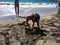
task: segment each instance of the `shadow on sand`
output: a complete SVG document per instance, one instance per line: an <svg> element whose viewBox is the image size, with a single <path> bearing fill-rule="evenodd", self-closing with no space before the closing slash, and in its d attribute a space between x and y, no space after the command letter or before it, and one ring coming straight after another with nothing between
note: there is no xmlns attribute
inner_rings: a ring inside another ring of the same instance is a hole
<svg viewBox="0 0 60 45"><path fill-rule="evenodd" d="M40 34L42 36L46 36L48 34L45 34L49 32L50 31L43 30L37 27L32 28L34 29L25 28L26 32L26 34L33 34L31 35L38 34L36 35Z"/></svg>

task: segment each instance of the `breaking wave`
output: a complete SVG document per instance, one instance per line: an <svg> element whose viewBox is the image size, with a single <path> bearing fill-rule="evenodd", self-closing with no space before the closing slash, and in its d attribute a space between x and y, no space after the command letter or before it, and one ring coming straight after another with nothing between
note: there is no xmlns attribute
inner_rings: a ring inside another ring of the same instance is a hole
<svg viewBox="0 0 60 45"><path fill-rule="evenodd" d="M25 10L30 10L32 8L42 8L40 7L44 8L51 7L56 7L57 4L55 3L19 3L20 7L20 13L25 12L27 11ZM3 16L15 15L15 12L14 9L15 11L14 7L14 3L12 2L0 2L0 17ZM24 11L23 12L23 10L24 10Z"/></svg>

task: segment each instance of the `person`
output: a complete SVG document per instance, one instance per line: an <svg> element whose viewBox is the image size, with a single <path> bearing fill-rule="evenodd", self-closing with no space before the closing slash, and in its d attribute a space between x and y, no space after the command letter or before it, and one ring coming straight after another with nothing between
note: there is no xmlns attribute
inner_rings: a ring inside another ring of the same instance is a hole
<svg viewBox="0 0 60 45"><path fill-rule="evenodd" d="M25 21L22 23L27 22L28 26L31 27L31 26L34 27L34 24L35 22L37 23L38 29L40 26L39 26L39 19L40 19L40 15L37 12L36 14L33 13L31 15L26 17L26 21ZM32 20L33 24L31 24L29 25L29 23L28 22L30 21L30 23L32 22L30 20ZM30 26L30 25L32 25Z"/></svg>
<svg viewBox="0 0 60 45"><path fill-rule="evenodd" d="M15 9L16 17L19 17L19 0L15 0Z"/></svg>
<svg viewBox="0 0 60 45"><path fill-rule="evenodd" d="M59 9L58 10L57 16L60 16L60 1L59 1L57 6L55 7Z"/></svg>
<svg viewBox="0 0 60 45"><path fill-rule="evenodd" d="M34 26L34 22L36 22L39 29L40 26L39 25L40 16L37 12L35 15L34 13L34 19L35 19L33 23L33 27Z"/></svg>
<svg viewBox="0 0 60 45"><path fill-rule="evenodd" d="M58 14L60 14L60 2L59 0L58 10Z"/></svg>

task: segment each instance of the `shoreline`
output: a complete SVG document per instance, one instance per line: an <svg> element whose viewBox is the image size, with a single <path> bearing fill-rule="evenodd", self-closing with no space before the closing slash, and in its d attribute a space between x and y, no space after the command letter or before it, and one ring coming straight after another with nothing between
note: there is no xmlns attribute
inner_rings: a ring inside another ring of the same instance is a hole
<svg viewBox="0 0 60 45"><path fill-rule="evenodd" d="M20 17L18 22L16 19L16 16L15 18L11 18L6 20L0 20L0 24L3 24L3 26L5 22L5 24L12 23L10 24L17 23L21 23L26 20L24 19L26 18L22 17L24 18ZM54 14L56 15L58 13L54 12L52 13L47 14L43 15L39 15L41 16L40 20L45 20L43 19L47 20L46 19L51 19ZM48 17L49 18L47 18L47 17Z"/></svg>
<svg viewBox="0 0 60 45"><path fill-rule="evenodd" d="M6 16L0 17L0 21L8 20L11 19L15 19L17 17L14 15L10 15L12 16ZM39 16L43 17L53 14L57 14L57 12L54 12L50 13L41 15ZM20 18L25 18L25 16L20 16Z"/></svg>
<svg viewBox="0 0 60 45"><path fill-rule="evenodd" d="M48 8L50 7L46 7L42 8L43 7L39 8L40 7L36 8L38 7L32 8L27 8L29 7L25 8L22 8L22 6L19 10L19 15L21 16L25 16L23 17L27 16L32 13L39 13L41 15L48 14L53 12L57 12L58 9L55 7L54 8L52 7ZM7 6L3 6L1 7L0 8L0 17L7 16L5 17L10 16L12 17L14 15L15 17L15 14L14 7L9 8L10 6L9 7L8 5L8 9ZM6 11L6 7L7 9ZM3 7L3 8L2 9L2 7ZM24 13L23 14L23 12L24 12Z"/></svg>

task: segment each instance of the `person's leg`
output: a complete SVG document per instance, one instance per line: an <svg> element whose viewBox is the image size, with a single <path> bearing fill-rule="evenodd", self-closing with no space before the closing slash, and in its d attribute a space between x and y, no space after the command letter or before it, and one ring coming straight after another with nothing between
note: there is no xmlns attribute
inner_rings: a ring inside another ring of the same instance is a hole
<svg viewBox="0 0 60 45"><path fill-rule="evenodd" d="M15 5L15 9L16 17L19 17L19 5Z"/></svg>
<svg viewBox="0 0 60 45"><path fill-rule="evenodd" d="M30 21L30 16L28 16L27 15L26 20L27 26L28 24L29 19Z"/></svg>
<svg viewBox="0 0 60 45"><path fill-rule="evenodd" d="M40 15L36 20L38 28L41 27L39 25Z"/></svg>
<svg viewBox="0 0 60 45"><path fill-rule="evenodd" d="M28 19L26 22L28 26Z"/></svg>
<svg viewBox="0 0 60 45"><path fill-rule="evenodd" d="M32 27L34 27L34 20L33 23Z"/></svg>
<svg viewBox="0 0 60 45"><path fill-rule="evenodd" d="M19 6L18 4L17 9L18 11L17 12L19 18Z"/></svg>
<svg viewBox="0 0 60 45"><path fill-rule="evenodd" d="M15 14L17 14L16 11L16 4L15 7Z"/></svg>
<svg viewBox="0 0 60 45"><path fill-rule="evenodd" d="M39 24L39 20L37 23L38 29L40 27Z"/></svg>

